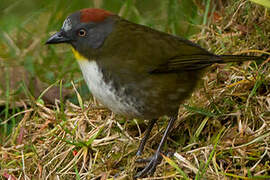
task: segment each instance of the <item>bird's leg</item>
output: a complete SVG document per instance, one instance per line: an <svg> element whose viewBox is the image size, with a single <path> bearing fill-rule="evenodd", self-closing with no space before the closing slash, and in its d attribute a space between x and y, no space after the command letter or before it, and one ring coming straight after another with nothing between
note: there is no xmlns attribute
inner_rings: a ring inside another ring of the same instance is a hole
<svg viewBox="0 0 270 180"><path fill-rule="evenodd" d="M169 134L170 130L172 127L174 123L177 118L176 115L175 117L171 117L163 136L161 141L154 155L155 156L152 156L150 161L144 169L135 176L135 178L141 178L146 176L147 175L153 175L154 171L155 173L156 168L159 163L161 159L161 151L166 141Z"/></svg>
<svg viewBox="0 0 270 180"><path fill-rule="evenodd" d="M140 143L139 147L137 151L136 156L140 156L141 155L144 148L145 144L149 137L151 131L153 127L157 120L158 119L154 119L150 120L150 121L148 125L148 127L143 138Z"/></svg>

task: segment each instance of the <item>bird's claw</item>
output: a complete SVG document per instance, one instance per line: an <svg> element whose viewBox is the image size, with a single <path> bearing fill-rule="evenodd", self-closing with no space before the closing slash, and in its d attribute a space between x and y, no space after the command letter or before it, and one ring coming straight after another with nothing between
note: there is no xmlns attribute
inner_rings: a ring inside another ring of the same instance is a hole
<svg viewBox="0 0 270 180"><path fill-rule="evenodd" d="M160 153L156 153L155 155L150 158L146 159L139 159L135 162L143 163L141 162L149 162L142 171L135 175L134 178L140 178L144 177L148 175L153 175L155 171L157 166L161 161L161 157Z"/></svg>

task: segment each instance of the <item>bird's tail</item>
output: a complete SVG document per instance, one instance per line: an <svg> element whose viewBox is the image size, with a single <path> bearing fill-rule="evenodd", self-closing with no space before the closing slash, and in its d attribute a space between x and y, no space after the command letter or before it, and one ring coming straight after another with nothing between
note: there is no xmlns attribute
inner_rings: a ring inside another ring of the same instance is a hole
<svg viewBox="0 0 270 180"><path fill-rule="evenodd" d="M221 55L219 56L221 59L222 60L217 63L223 63L236 62L251 61L265 60L269 57L264 55L262 56L253 56L237 55Z"/></svg>

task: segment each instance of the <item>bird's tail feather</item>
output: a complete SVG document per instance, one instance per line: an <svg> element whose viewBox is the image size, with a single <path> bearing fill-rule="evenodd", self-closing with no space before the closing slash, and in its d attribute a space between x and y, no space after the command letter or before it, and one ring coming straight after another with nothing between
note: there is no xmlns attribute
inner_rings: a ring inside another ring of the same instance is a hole
<svg viewBox="0 0 270 180"><path fill-rule="evenodd" d="M253 56L237 55L221 55L218 57L221 57L221 61L217 62L219 63L223 63L236 62L251 61L264 60L268 58L265 56Z"/></svg>

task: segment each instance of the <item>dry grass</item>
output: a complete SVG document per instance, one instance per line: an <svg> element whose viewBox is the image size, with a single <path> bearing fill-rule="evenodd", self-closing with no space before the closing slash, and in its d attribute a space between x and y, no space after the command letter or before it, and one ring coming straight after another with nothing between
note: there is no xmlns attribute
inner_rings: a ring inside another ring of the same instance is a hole
<svg viewBox="0 0 270 180"><path fill-rule="evenodd" d="M175 153L169 153L158 167L154 177L144 179L182 179L184 175L190 179L270 179L270 85L269 57L265 62L247 62L240 65L215 65L210 68L201 85L184 107L180 107L178 120L166 146L167 151ZM131 179L135 172L144 166L135 162L135 155L138 145L146 126L142 120L129 120L115 115L92 100L83 103L79 93L74 90L81 105L76 105L69 102L56 101L55 105L45 105L39 100L20 102L24 109L13 117L23 115L22 119L5 143L0 146L0 175L7 179L127 179ZM248 52L252 54L258 52L267 54L270 35L270 18L267 10L263 8L245 1L240 1L232 6L219 10L211 24L204 27L203 33L196 35L193 39L207 46L210 50L219 54L228 53L240 54ZM154 127L150 139L146 145L144 156L148 157L154 152L160 140L167 123L166 117L159 119L158 126ZM245 13L247 9L252 11Z"/></svg>

